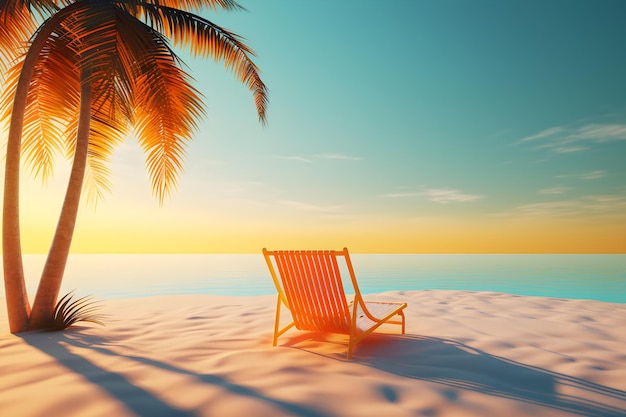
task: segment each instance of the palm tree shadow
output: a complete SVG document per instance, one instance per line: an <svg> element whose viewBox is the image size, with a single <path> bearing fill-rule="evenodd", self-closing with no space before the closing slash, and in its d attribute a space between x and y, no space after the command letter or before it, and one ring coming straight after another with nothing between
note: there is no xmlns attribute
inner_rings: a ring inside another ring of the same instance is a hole
<svg viewBox="0 0 626 417"><path fill-rule="evenodd" d="M373 334L357 348L354 361L390 373L409 378L438 383L446 387L442 393L453 401L457 396L457 389L468 390L524 402L584 416L605 417L624 417L626 413L626 392L594 383L583 379L520 363L503 357L496 356L453 340L431 337L420 337L408 335Z"/></svg>
<svg viewBox="0 0 626 417"><path fill-rule="evenodd" d="M626 392L597 384L586 380L528 365L490 354L453 340L430 337L420 337L408 335L373 334L360 344L352 361L403 377L437 383L445 387L441 392L453 402L458 395L456 390L469 390L589 417L622 417L626 415ZM219 387L230 393L264 402L294 416L309 417L323 417L322 412L307 405L292 403L269 397L251 388L236 384L220 376L193 372L170 364L141 356L122 355L108 348L109 340L91 335L85 335L78 328L66 332L52 333L28 333L20 335L26 343L53 357L65 367L99 386L137 415L178 416L182 417L198 415L194 412L173 407L149 392L135 385L122 375L103 369L76 353L71 352L68 346L96 351L102 354L126 358L142 364L171 372L193 377L205 384ZM397 396L390 387L383 393L389 398ZM566 394L561 392L563 388L583 395Z"/></svg>
<svg viewBox="0 0 626 417"><path fill-rule="evenodd" d="M85 335L79 329L75 328L64 332L32 332L19 335L26 343L56 359L59 363L71 371L82 376L91 383L99 386L135 414L140 416L179 417L194 417L198 415L196 412L182 409L171 406L150 392L134 384L122 375L99 367L79 354L71 352L66 346L72 346L77 348L94 350L102 354L133 360L141 364L167 371L193 377L204 384L216 386L230 393L264 402L278 409L295 416L308 417L325 417L322 413L314 408L269 397L251 388L236 384L222 377L215 375L198 373L163 362L140 356L122 355L105 347L110 343L107 339L91 335Z"/></svg>

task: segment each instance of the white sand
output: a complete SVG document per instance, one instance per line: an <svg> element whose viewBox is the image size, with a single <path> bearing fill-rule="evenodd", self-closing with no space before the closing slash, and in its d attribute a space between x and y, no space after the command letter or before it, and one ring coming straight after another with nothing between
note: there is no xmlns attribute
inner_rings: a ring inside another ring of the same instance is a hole
<svg viewBox="0 0 626 417"><path fill-rule="evenodd" d="M110 316L105 327L85 324L64 332L8 335L4 310L0 318L0 415L4 417L55 416L217 416L375 416L379 417L424 416L626 416L626 304L622 304L456 291L421 291L413 292L389 292L368 298L408 301L406 336L374 334L357 347L354 360L346 361L346 337L291 330L279 340L281 347L271 347L275 301L274 296L250 297L179 296L107 301L103 311Z"/></svg>

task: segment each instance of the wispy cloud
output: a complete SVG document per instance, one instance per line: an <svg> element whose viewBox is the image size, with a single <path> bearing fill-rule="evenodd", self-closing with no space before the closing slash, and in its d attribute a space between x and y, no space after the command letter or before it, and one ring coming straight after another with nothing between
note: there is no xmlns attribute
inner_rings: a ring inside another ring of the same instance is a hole
<svg viewBox="0 0 626 417"><path fill-rule="evenodd" d="M462 202L469 202L478 200L484 198L484 195L472 194L467 194L455 189L426 189L426 194L431 201L438 203L444 204Z"/></svg>
<svg viewBox="0 0 626 417"><path fill-rule="evenodd" d="M419 196L424 194L423 193L417 192L400 192L398 193L392 193L381 195L381 197L388 198L406 198Z"/></svg>
<svg viewBox="0 0 626 417"><path fill-rule="evenodd" d="M552 148L555 153L561 153L559 154L577 152L583 151L589 149L588 147L578 146L563 146L559 147L554 147Z"/></svg>
<svg viewBox="0 0 626 417"><path fill-rule="evenodd" d="M624 216L626 212L626 196L622 195L588 195L575 199L563 200L551 202L533 203L521 205L517 207L508 213L501 213L497 216L530 217L571 217L588 215L599 216Z"/></svg>
<svg viewBox="0 0 626 417"><path fill-rule="evenodd" d="M553 136L562 132L566 129L559 127L553 127L551 128L550 128L530 136L521 139L518 143L522 143Z"/></svg>
<svg viewBox="0 0 626 417"><path fill-rule="evenodd" d="M311 203L291 200L279 200L278 203L284 206L298 210L304 211L324 213L328 213L335 212L345 207L340 205L325 206Z"/></svg>
<svg viewBox="0 0 626 417"><path fill-rule="evenodd" d="M607 175L606 171L602 170L595 170L597 171L592 171L585 173L581 175L581 178L587 180L593 180L605 177Z"/></svg>
<svg viewBox="0 0 626 417"><path fill-rule="evenodd" d="M289 156L274 156L278 159L294 161L306 163L312 163L314 158L322 159L335 160L363 160L364 158L356 156L351 156L342 154L334 153L330 153L328 154L317 154L310 156L312 157L306 156L291 155Z"/></svg>
<svg viewBox="0 0 626 417"><path fill-rule="evenodd" d="M570 190L572 188L568 187L548 187L550 188L546 188L539 190L540 195L541 194L546 194L550 195L557 194L563 194Z"/></svg>
<svg viewBox="0 0 626 417"><path fill-rule="evenodd" d="M573 132L568 137L572 139L591 140L601 143L602 142L609 142L626 140L626 124L589 124L580 128Z"/></svg>
<svg viewBox="0 0 626 417"><path fill-rule="evenodd" d="M433 202L442 204L455 203L459 203L475 201L484 198L484 195L474 194L468 194L456 189L444 188L428 188L428 189L417 191L395 192L381 195L380 197L387 198L401 198L424 197Z"/></svg>
<svg viewBox="0 0 626 417"><path fill-rule="evenodd" d="M362 157L350 156L342 154L332 153L330 154L318 154L314 156L325 159L333 159L352 160L363 160L363 158Z"/></svg>
<svg viewBox="0 0 626 417"><path fill-rule="evenodd" d="M555 178L574 178L586 180L596 180L607 176L607 172L603 170L593 170L595 171L590 171L582 173L560 175Z"/></svg>
<svg viewBox="0 0 626 417"><path fill-rule="evenodd" d="M588 144L596 144L620 141L626 141L626 124L606 124L593 123L574 128L553 127L523 138L515 142L518 144L523 144L531 142L538 143L537 149L548 149L555 153L569 153L585 151L589 149Z"/></svg>
<svg viewBox="0 0 626 417"><path fill-rule="evenodd" d="M313 162L311 160L304 157L298 156L276 156L277 159L281 159L285 160L296 161L305 163L309 163Z"/></svg>
<svg viewBox="0 0 626 417"><path fill-rule="evenodd" d="M566 200L562 201L526 204L519 206L514 210L518 214L524 216L540 217L543 216L564 216L573 215L581 213L581 206L580 202L573 200Z"/></svg>

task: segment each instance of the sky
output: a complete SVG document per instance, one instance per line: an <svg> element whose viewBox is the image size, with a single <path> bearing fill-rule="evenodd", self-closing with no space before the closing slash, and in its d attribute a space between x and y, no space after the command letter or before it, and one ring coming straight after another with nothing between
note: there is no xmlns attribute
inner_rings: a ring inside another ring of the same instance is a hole
<svg viewBox="0 0 626 417"><path fill-rule="evenodd" d="M626 6L624 0L473 0L319 0L241 0L246 12L204 13L206 17L244 37L257 54L255 61L270 92L267 126L258 122L251 93L217 62L194 59L180 52L205 99L207 115L189 146L178 190L161 205L152 194L142 153L132 137L116 151L112 163L112 192L96 204L82 204L72 247L72 253L260 253L261 249L348 249L358 253L626 253ZM24 253L47 253L67 181L69 164L59 157L54 178L46 185L24 173L22 184L22 242Z"/></svg>

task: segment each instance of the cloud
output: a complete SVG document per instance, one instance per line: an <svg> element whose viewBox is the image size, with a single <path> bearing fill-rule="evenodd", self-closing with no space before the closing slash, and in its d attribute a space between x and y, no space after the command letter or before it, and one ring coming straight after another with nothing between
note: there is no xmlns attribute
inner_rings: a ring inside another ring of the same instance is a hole
<svg viewBox="0 0 626 417"><path fill-rule="evenodd" d="M567 147L563 146L565 147L554 147L553 150L556 153L569 153L583 151L589 149L588 147L576 146L571 146Z"/></svg>
<svg viewBox="0 0 626 417"><path fill-rule="evenodd" d="M548 195L557 194L563 194L567 192L567 191L571 189L570 187L549 187L551 188L546 188L539 190L540 195L541 194L550 194Z"/></svg>
<svg viewBox="0 0 626 417"><path fill-rule="evenodd" d="M299 156L276 156L276 158L286 160L297 161L299 162L309 163L313 162L309 159Z"/></svg>
<svg viewBox="0 0 626 417"><path fill-rule="evenodd" d="M391 193L382 195L381 197L390 198L405 198L418 196L423 194L422 193L414 192L403 192L401 193Z"/></svg>
<svg viewBox="0 0 626 417"><path fill-rule="evenodd" d="M603 170L593 170L595 171L584 172L586 173L572 174L560 175L555 178L576 178L586 180L596 180L605 177L607 174L607 172Z"/></svg>
<svg viewBox="0 0 626 417"><path fill-rule="evenodd" d="M521 139L518 143L522 143L544 138L555 135L564 131L564 130L566 130L561 127L554 127L547 129L538 133Z"/></svg>
<svg viewBox="0 0 626 417"><path fill-rule="evenodd" d="M362 157L358 157L350 156L342 154L337 154L334 153L330 154L322 154L314 155L320 158L327 159L333 159L352 160L360 160L364 159Z"/></svg>
<svg viewBox="0 0 626 417"><path fill-rule="evenodd" d="M380 197L387 198L402 198L421 197L425 197L430 201L442 204L455 203L469 202L484 198L484 195L472 194L467 194L455 189L441 188L433 188L431 189L426 189L423 191L411 191L390 193L381 195Z"/></svg>
<svg viewBox="0 0 626 417"><path fill-rule="evenodd" d="M579 214L581 211L581 206L580 202L573 200L566 200L562 201L526 204L517 207L515 211L524 216L540 217L548 215L551 216L565 216Z"/></svg>
<svg viewBox="0 0 626 417"><path fill-rule="evenodd" d="M298 210L304 211L325 213L334 212L344 207L340 205L329 206L325 206L303 202L291 200L279 200L278 203L284 206Z"/></svg>
<svg viewBox="0 0 626 417"><path fill-rule="evenodd" d="M591 140L599 143L626 140L626 124L588 124L578 129L568 136L570 138L580 140Z"/></svg>
<svg viewBox="0 0 626 417"><path fill-rule="evenodd" d="M591 171L580 175L581 178L587 180L595 180L606 176L607 175L606 171L601 170L597 170L595 171Z"/></svg>
<svg viewBox="0 0 626 417"><path fill-rule="evenodd" d="M601 216L623 216L626 211L626 196L622 195L588 195L575 199L563 200L551 202L535 203L525 204L517 207L510 212L505 214L500 214L497 216L524 217L571 217L588 215Z"/></svg>
<svg viewBox="0 0 626 417"><path fill-rule="evenodd" d="M541 143L535 149L548 149L555 153L568 153L584 151L589 149L589 146L584 144L597 144L620 141L626 141L626 124L606 124L593 123L574 128L553 127L523 138L516 143L521 144L530 142Z"/></svg>
<svg viewBox="0 0 626 417"><path fill-rule="evenodd" d="M623 214L626 213L626 196L620 195L591 195L585 197L585 207L590 210L598 212L615 212Z"/></svg>
<svg viewBox="0 0 626 417"><path fill-rule="evenodd" d="M485 196L474 194L465 194L458 190L450 189L426 189L426 194L430 200L434 202L443 204L461 202L468 202L478 200L483 198Z"/></svg>
<svg viewBox="0 0 626 417"><path fill-rule="evenodd" d="M351 156L340 154L331 153L329 154L317 154L312 156L314 157L323 159L344 160L361 160L365 159L361 157ZM294 155L290 156L275 156L275 158L280 159L300 162L307 163L311 163L313 162L311 158L301 156Z"/></svg>

